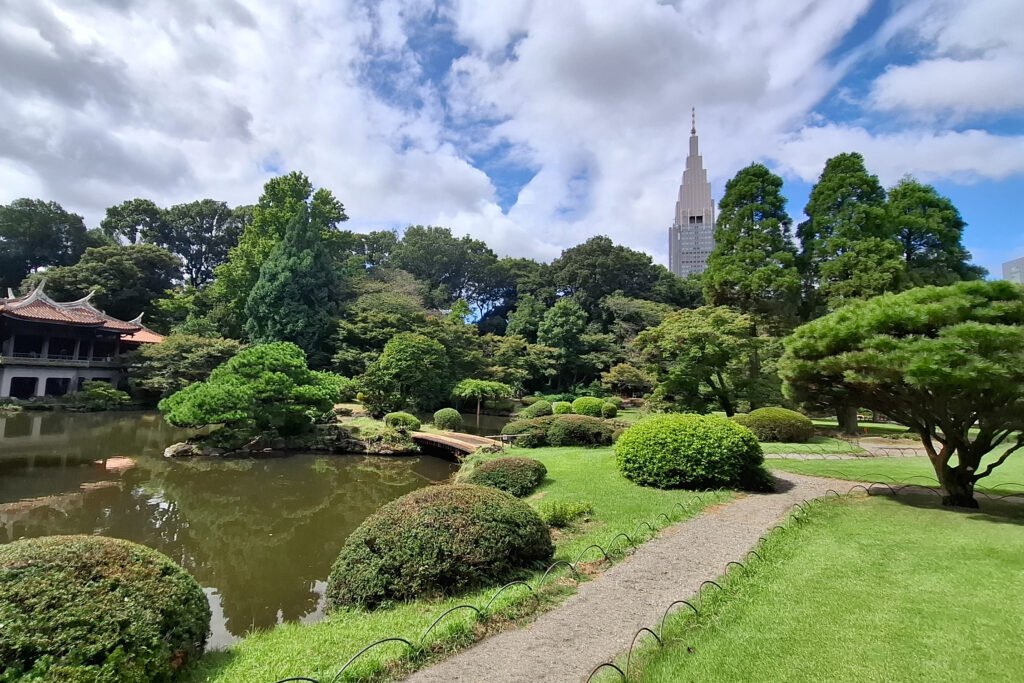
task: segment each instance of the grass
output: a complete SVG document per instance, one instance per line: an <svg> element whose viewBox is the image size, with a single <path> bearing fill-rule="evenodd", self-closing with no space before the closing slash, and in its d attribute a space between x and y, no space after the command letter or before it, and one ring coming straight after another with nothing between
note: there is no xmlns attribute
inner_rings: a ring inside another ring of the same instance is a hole
<svg viewBox="0 0 1024 683"><path fill-rule="evenodd" d="M725 591L706 590L699 617L681 611L668 619L666 647L644 649L633 663L632 680L654 683L685 681L885 681L1024 680L1024 660L1016 656L1024 626L1024 581L1019 562L1024 555L1024 507L990 505L982 512L956 513L913 498L895 499L878 497L816 503L805 521L772 535L762 550L765 560L751 562L749 574L735 568L724 581Z"/></svg>
<svg viewBox="0 0 1024 683"><path fill-rule="evenodd" d="M928 484L925 478L936 484L934 469L926 456L914 457L884 457L847 460L766 460L767 467L802 474L860 481L884 481L890 483ZM1003 494L1015 490L1024 490L1024 452L1019 451L1012 455L990 475L979 481L977 488L984 490L992 490L1002 485L1017 483L1015 487L1005 486L1002 490ZM982 468L995 459L1009 446L1005 445L996 449L982 460Z"/></svg>
<svg viewBox="0 0 1024 683"><path fill-rule="evenodd" d="M860 434L870 436L889 436L895 434L901 434L909 431L907 427L903 425L895 423L876 423L860 421L858 427ZM839 430L837 419L813 419L812 421L816 427L832 430Z"/></svg>
<svg viewBox="0 0 1024 683"><path fill-rule="evenodd" d="M822 436L815 436L805 443L761 442L762 449L765 454L835 454L864 453L863 449L856 444L845 440Z"/></svg>
<svg viewBox="0 0 1024 683"><path fill-rule="evenodd" d="M225 652L208 653L193 670L188 680L198 682L272 681L290 676L309 676L329 681L348 659L364 646L380 638L397 635L415 641L439 613L464 602L482 606L494 594L496 586L453 599L419 600L372 612L349 611L337 613L316 624L285 624L268 631L252 634ZM623 478L616 469L612 449L550 448L530 450L514 449L515 454L538 458L548 467L548 479L528 500L535 505L559 500L591 503L593 510L587 522L559 531L556 536L556 558L571 562L592 543L608 546L618 532L633 535L642 520L659 529L668 523L661 513L667 513L674 521L694 515L704 506L693 492L665 491L636 486ZM431 636L433 656L440 656L476 639L472 612L466 610L447 619ZM382 646L359 660L352 673L374 677L398 674L410 665L399 663L406 648L398 643ZM514 620L535 608L529 593L522 589L505 591L494 606L504 620ZM573 590L571 581L556 581L541 597L541 608L550 607ZM703 495L706 505L727 500L730 493ZM582 561L600 560L600 552L591 549ZM537 580L542 572L534 572L526 579ZM685 509L674 506L681 502Z"/></svg>

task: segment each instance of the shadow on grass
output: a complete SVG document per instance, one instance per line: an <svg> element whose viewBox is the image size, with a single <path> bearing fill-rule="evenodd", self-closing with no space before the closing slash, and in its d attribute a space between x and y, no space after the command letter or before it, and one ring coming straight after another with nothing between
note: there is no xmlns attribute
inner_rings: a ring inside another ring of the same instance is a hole
<svg viewBox="0 0 1024 683"><path fill-rule="evenodd" d="M961 515L976 520L994 523L1024 526L1024 504L1018 502L987 500L982 496L977 496L981 508L950 507L942 505L940 496L931 494L904 492L895 495L884 493L875 493L871 495L882 495L902 505L922 509L942 510L950 514Z"/></svg>

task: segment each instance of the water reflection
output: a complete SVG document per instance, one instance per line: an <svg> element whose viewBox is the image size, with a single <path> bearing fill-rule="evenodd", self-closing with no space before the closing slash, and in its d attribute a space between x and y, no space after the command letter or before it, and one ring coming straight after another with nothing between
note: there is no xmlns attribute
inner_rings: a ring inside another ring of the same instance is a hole
<svg viewBox="0 0 1024 683"><path fill-rule="evenodd" d="M0 543L22 538L66 533L94 533L130 539L160 550L189 570L208 591L215 614L213 646L221 645L253 628L270 627L280 621L316 617L326 575L344 540L364 518L387 501L449 475L454 465L431 457L403 458L301 455L261 460L164 460L161 449L183 436L154 414L21 414L0 418L4 435L0 442Z"/></svg>

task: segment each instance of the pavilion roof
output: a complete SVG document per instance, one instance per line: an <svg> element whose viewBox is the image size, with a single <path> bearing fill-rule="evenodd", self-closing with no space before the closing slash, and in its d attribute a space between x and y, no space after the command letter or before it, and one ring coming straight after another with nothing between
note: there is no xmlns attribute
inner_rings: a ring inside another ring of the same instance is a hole
<svg viewBox="0 0 1024 683"><path fill-rule="evenodd" d="M133 335L145 329L141 324L141 316L132 321L123 321L108 315L93 306L90 302L92 292L83 298L68 302L58 302L49 297L44 291L45 279L36 288L26 295L17 298L10 289L6 298L0 298L0 316L40 323L109 330L124 335Z"/></svg>

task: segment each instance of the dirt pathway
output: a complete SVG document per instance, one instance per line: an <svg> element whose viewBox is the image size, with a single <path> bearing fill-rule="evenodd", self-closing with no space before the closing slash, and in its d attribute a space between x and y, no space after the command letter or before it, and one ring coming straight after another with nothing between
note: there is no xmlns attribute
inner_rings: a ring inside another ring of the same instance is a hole
<svg viewBox="0 0 1024 683"><path fill-rule="evenodd" d="M774 494L749 494L725 506L665 529L658 537L640 546L636 553L584 585L562 605L542 615L527 626L490 636L471 648L405 679L411 683L493 683L550 681L563 682L583 681L594 667L626 650L638 628L654 626L670 602L691 596L703 581L720 576L727 562L741 559L771 527L778 523L795 503L824 495L830 487L844 493L854 483L776 472L782 491Z"/></svg>

